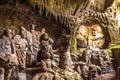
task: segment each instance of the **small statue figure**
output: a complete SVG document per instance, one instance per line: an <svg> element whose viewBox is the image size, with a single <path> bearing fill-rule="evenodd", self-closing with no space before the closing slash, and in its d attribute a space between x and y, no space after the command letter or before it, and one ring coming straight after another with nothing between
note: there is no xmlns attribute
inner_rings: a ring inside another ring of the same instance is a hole
<svg viewBox="0 0 120 80"><path fill-rule="evenodd" d="M16 53L18 60L19 66L18 64L17 72L20 73L25 73L26 65L26 56L29 46L29 45L26 39L26 34L25 36L26 32L26 31L24 27L20 27L19 34L14 36L13 38L16 49ZM17 77L22 80L20 76ZM24 80L25 80L25 79L24 78Z"/></svg>
<svg viewBox="0 0 120 80"><path fill-rule="evenodd" d="M53 80L53 79L55 72L52 68L54 65L53 61L50 59L50 53L46 52L41 55L42 56L42 60L39 62L40 70L41 73L36 74L33 78L32 80Z"/></svg>
<svg viewBox="0 0 120 80"><path fill-rule="evenodd" d="M46 32L45 28L43 28L39 31L38 32L39 37L38 35L39 39L40 42L41 36L42 35L45 33L46 33Z"/></svg>
<svg viewBox="0 0 120 80"><path fill-rule="evenodd" d="M39 40L39 36L37 32L36 30L35 32L35 26L36 25L32 24L30 26L30 31L29 32L31 33L32 37L32 47L33 53L27 55L28 61L28 65L26 66L31 65L29 66L35 65L35 64L37 61L37 56L39 49L39 44L40 46ZM28 58L28 56L29 56L29 57Z"/></svg>
<svg viewBox="0 0 120 80"><path fill-rule="evenodd" d="M45 28L42 28L39 32L40 37L42 34L46 33L46 32Z"/></svg>
<svg viewBox="0 0 120 80"><path fill-rule="evenodd" d="M0 67L1 71L5 71L0 73L4 73L3 74L5 80L10 80L11 74L13 70L13 67L17 65L18 65L17 56L16 57L15 47L12 39L11 38L11 30L9 29L5 29L4 32L1 37L0 42L0 46L1 44L0 49L0 62L1 66L0 64L1 69Z"/></svg>
<svg viewBox="0 0 120 80"><path fill-rule="evenodd" d="M93 28L91 34L91 38L92 42L91 40L91 45L95 47L100 47L101 45L101 48L104 43L104 36L102 30L99 26L95 25L93 25Z"/></svg>
<svg viewBox="0 0 120 80"><path fill-rule="evenodd" d="M32 47L33 41L32 42L33 38L32 40L32 34L28 31L24 28L26 27L20 26L20 30L19 35L26 40L22 42L24 43L25 41L25 45L27 43L27 47L28 49L26 53L25 51L26 55L26 59L24 60L26 60L26 64L27 66L31 65L33 58L30 56L34 53L33 50L33 45ZM27 41L28 42L26 42L26 41Z"/></svg>
<svg viewBox="0 0 120 80"><path fill-rule="evenodd" d="M50 38L49 37L47 33L43 34L41 37L41 39L40 44L41 42L40 46L41 50L40 48L40 53L38 55L38 59L39 63L38 61L40 67L40 71L41 73L35 75L32 80L53 80L54 75L55 73L53 69L52 68L54 65L53 61L51 60L52 52L51 54L52 50L51 48L52 46L53 40Z"/></svg>
<svg viewBox="0 0 120 80"><path fill-rule="evenodd" d="M39 41L39 36L37 31L35 31L35 25L33 24L30 25L30 30L29 30L32 35L32 40L35 41Z"/></svg>
<svg viewBox="0 0 120 80"><path fill-rule="evenodd" d="M39 61L43 58L39 55L41 55L45 53L49 53L50 54L50 58L53 59L52 47L53 41L48 35L47 33L43 33L45 34L41 35L40 44L40 52L38 54L38 61Z"/></svg>

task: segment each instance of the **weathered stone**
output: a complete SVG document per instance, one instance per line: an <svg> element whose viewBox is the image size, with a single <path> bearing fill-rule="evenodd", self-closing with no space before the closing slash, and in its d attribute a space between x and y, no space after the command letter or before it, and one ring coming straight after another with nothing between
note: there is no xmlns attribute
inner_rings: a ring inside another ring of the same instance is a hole
<svg viewBox="0 0 120 80"><path fill-rule="evenodd" d="M117 71L118 66L120 66L120 49L116 48L114 49L113 47L112 52L114 60L113 61L113 65L116 71Z"/></svg>
<svg viewBox="0 0 120 80"><path fill-rule="evenodd" d="M5 77L4 72L5 72L4 68L1 68L0 66L0 80L4 80L4 75Z"/></svg>

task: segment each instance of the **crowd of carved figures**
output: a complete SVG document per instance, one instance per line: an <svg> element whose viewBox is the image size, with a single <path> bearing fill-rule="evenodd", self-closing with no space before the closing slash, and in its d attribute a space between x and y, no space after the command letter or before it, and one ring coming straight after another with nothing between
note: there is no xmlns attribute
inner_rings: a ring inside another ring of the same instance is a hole
<svg viewBox="0 0 120 80"><path fill-rule="evenodd" d="M31 24L29 28L31 29L29 30L22 26L19 27L19 33L17 34L10 29L6 28L3 32L3 33L0 37L0 80L99 80L97 79L102 80L101 74L102 74L106 73L110 71L112 66L111 67L111 62L107 52L105 50L101 50L92 46L88 46L85 50L81 51L77 54L75 54L74 59L71 57L70 48L70 44L71 44L70 40L70 36L66 34L61 34L58 51L54 52L53 51L52 46L54 42L52 38L50 38L43 27L40 31L36 31L35 29L35 25L33 24ZM57 54L58 58L56 56Z"/></svg>

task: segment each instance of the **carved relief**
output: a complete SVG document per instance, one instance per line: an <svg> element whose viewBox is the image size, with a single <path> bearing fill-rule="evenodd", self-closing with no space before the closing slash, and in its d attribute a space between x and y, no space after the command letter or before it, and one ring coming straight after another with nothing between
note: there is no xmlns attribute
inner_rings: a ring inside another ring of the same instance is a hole
<svg viewBox="0 0 120 80"><path fill-rule="evenodd" d="M80 27L77 32L77 36L78 40L80 40L82 44L82 45L87 46L89 45L97 47L102 47L104 44L105 40L103 31L100 25L96 24L89 26L82 26L84 25L80 26Z"/></svg>

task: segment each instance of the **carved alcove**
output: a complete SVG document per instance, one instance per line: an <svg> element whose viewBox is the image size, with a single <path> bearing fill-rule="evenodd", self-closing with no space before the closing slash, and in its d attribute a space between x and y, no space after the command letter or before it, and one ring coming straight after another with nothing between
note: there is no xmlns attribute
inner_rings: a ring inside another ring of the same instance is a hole
<svg viewBox="0 0 120 80"><path fill-rule="evenodd" d="M80 47L85 47L89 45L101 48L107 48L111 42L111 38L110 31L109 29L114 26L111 25L110 19L109 19L110 17L105 13L96 12L92 10L86 10L84 11L83 11L80 17L83 21L82 22L82 23L79 27L77 33L78 45L83 45Z"/></svg>
<svg viewBox="0 0 120 80"><path fill-rule="evenodd" d="M82 41L81 44L82 46L80 47L84 46L82 47L87 47L89 45L97 47L104 48L108 47L108 46L110 42L110 36L108 32L109 31L104 30L106 29L104 28L99 24L97 23L93 23L89 25L84 25L80 26L77 33L77 36L78 42L79 40ZM80 30L83 26L84 26L83 30L85 28L86 31ZM86 32L85 36L84 33L84 32ZM77 43L79 44L79 42Z"/></svg>

